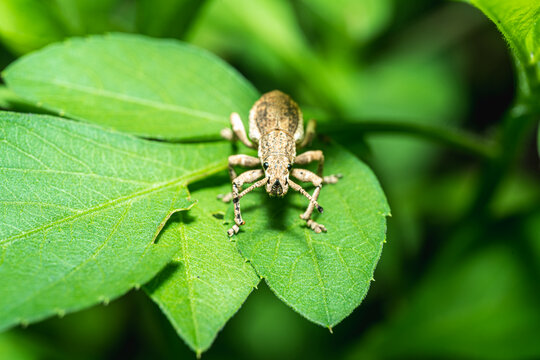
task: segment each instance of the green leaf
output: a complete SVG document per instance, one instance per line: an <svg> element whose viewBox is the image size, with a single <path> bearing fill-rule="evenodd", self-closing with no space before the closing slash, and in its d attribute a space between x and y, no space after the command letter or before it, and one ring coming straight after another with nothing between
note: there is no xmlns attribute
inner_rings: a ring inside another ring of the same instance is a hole
<svg viewBox="0 0 540 360"><path fill-rule="evenodd" d="M18 54L22 54L33 50L38 49L51 42L61 40L65 35L65 31L47 3L40 0L2 0L0 3L0 39L9 49Z"/></svg>
<svg viewBox="0 0 540 360"><path fill-rule="evenodd" d="M372 280L374 270L381 253L386 231L386 218L389 214L389 208L384 195L376 178L367 166L338 145L334 144L325 148L325 174L341 173L345 176L337 184L324 186L318 201L324 208L324 214L315 217L317 222L324 224L329 229L327 233L317 234L307 228L299 216L308 205L307 199L290 190L284 199L272 199L263 191L247 195L241 202L245 224L237 237L237 244L243 255L248 259L278 297L308 319L320 325L331 327L337 324L357 307L365 296Z"/></svg>
<svg viewBox="0 0 540 360"><path fill-rule="evenodd" d="M7 85L22 98L38 103L63 115L98 124L145 137L174 140L209 138L218 138L220 130L228 125L230 113L236 111L245 117L258 95L250 84L222 60L205 51L177 41L152 39L139 36L114 34L107 36L95 36L84 39L76 38L49 47L20 59L8 68L4 75Z"/></svg>
<svg viewBox="0 0 540 360"><path fill-rule="evenodd" d="M230 186L210 187L197 191L192 194L199 201L188 214L182 214L181 219L170 224L162 234L162 238L170 238L171 242L181 244L181 250L177 253L172 262L151 282L145 288L152 298L161 308L179 334L193 350L199 354L208 349L219 331L238 309L259 281L253 267L241 256L236 247L228 238L223 228L223 221L220 213L223 209L223 204L215 198L218 192L226 192Z"/></svg>
<svg viewBox="0 0 540 360"><path fill-rule="evenodd" d="M538 23L540 18L540 3L536 0L461 0L472 4L478 8L489 18L495 23L508 42L515 56L520 82L520 89L522 94L529 97L533 91L539 91L540 81L540 65L538 55L540 52L539 41L540 31Z"/></svg>
<svg viewBox="0 0 540 360"><path fill-rule="evenodd" d="M62 314L100 302L106 302L151 279L177 252L179 244L155 237L171 213L187 209L191 206L186 187L189 182L225 168L227 160L222 156L230 148L226 144L172 145L145 141L97 127L51 117L1 112L0 117L0 280L0 329L41 319L54 313Z"/></svg>

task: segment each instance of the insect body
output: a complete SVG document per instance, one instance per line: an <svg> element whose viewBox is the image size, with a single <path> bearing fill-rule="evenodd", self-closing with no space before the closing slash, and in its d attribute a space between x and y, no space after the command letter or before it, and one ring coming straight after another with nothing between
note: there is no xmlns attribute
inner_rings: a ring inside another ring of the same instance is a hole
<svg viewBox="0 0 540 360"><path fill-rule="evenodd" d="M315 133L315 120L310 120L304 135L303 117L300 108L289 96L280 91L276 90L265 94L254 104L249 115L249 140L247 136L242 122L238 113L231 113L232 132L229 128L222 131L222 136L230 140L239 139L245 145L251 148L258 146L258 158L246 155L233 155L229 157L229 171L232 182L232 192L222 198L224 202L233 201L235 213L235 225L227 231L229 236L236 234L244 223L240 209L240 199L245 195L256 188L265 186L269 196L283 197L290 188L301 193L310 201L307 209L300 217L305 220L308 226L317 233L327 230L324 226L315 222L311 218L312 213L315 208L322 213L324 209L316 202L323 183L336 183L340 176L336 175L321 177L324 163L324 156L321 150L305 152L297 156L296 149L301 148L310 143ZM311 182L315 187L313 195L309 195L302 187L292 180L290 176L304 182ZM305 169L292 168L294 164L304 165L314 161L319 161L317 174ZM249 170L237 176L233 166L254 167L261 165L263 169ZM246 183L254 183L246 189L242 191L242 186Z"/></svg>

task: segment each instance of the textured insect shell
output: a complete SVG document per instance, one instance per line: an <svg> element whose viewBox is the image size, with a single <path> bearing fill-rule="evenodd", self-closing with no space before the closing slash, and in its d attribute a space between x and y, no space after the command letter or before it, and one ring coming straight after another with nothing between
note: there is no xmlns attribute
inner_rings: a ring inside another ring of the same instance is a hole
<svg viewBox="0 0 540 360"><path fill-rule="evenodd" d="M297 103L289 96L279 90L275 90L270 92L263 94L259 100L254 104L250 111L249 118L249 136L252 141L259 143L262 136L274 130L281 130L293 137L295 142L298 143L302 140L304 136L303 115Z"/></svg>

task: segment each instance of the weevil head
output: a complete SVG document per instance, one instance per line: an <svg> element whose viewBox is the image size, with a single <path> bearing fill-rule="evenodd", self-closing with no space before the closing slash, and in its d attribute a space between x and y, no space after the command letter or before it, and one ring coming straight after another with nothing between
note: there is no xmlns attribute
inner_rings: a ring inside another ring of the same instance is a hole
<svg viewBox="0 0 540 360"><path fill-rule="evenodd" d="M288 157L279 155L270 155L262 162L265 175L268 180L266 184L266 190L270 196L274 196L283 197L287 193L289 186L288 182L289 176L292 166L292 162Z"/></svg>

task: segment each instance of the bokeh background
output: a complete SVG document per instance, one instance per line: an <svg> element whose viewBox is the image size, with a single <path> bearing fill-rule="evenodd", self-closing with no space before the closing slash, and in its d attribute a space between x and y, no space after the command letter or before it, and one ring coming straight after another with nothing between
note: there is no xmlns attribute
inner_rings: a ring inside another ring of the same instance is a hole
<svg viewBox="0 0 540 360"><path fill-rule="evenodd" d="M230 63L262 92L279 88L300 102L306 116L320 119L320 132L337 140L374 169L388 197L393 216L389 218L387 242L371 289L362 305L334 329L334 333L309 322L279 301L263 283L253 292L239 312L227 324L203 359L539 359L540 355L540 197L538 162L533 131L522 140L520 158L507 170L497 190L484 199L480 194L485 165L478 155L391 127L400 123L460 130L487 139L496 139L515 97L516 81L509 49L494 25L473 7L463 3L429 0L0 0L0 69L26 53L67 37L110 32L126 32L181 39L212 51ZM0 334L0 359L143 359L195 357L153 303L140 291L133 291L115 302ZM10 95L0 84L0 107L18 111L16 102L6 102ZM364 122L384 124L380 129L361 127Z"/></svg>

